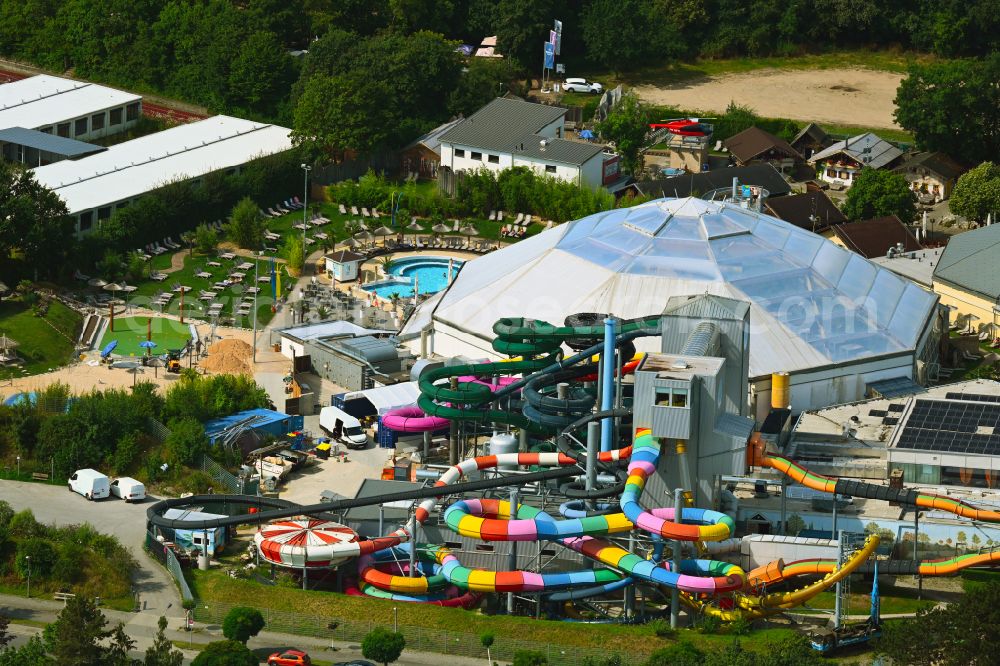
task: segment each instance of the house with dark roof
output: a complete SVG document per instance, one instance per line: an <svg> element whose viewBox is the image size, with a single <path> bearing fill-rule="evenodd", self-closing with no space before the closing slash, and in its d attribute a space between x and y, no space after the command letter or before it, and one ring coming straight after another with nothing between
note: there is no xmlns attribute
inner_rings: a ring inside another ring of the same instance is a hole
<svg viewBox="0 0 1000 666"><path fill-rule="evenodd" d="M701 196L711 191L732 186L734 179L741 185L762 189L766 198L783 197L791 191L790 185L773 166L764 162L741 167L733 167L660 179L632 183L626 189L634 194L657 198L674 197Z"/></svg>
<svg viewBox="0 0 1000 666"><path fill-rule="evenodd" d="M360 264L365 260L365 256L346 249L341 249L324 256L326 274L332 279L343 282L357 279Z"/></svg>
<svg viewBox="0 0 1000 666"><path fill-rule="evenodd" d="M441 153L440 170L452 173L485 169L498 172L516 166L524 166L538 173L593 188L617 181L619 177L618 156L607 152L601 144L566 139L564 125L566 109L514 99L497 98L441 135L440 140ZM451 179L443 179L442 186L448 191Z"/></svg>
<svg viewBox="0 0 1000 666"><path fill-rule="evenodd" d="M895 172L902 174L909 184L911 189L921 201L926 203L939 202L949 197L952 190L959 177L966 171L964 167L944 153L938 152L923 151L906 155L899 166L894 169Z"/></svg>
<svg viewBox="0 0 1000 666"><path fill-rule="evenodd" d="M802 129L790 143L791 147L801 154L805 159L809 159L812 155L828 147L833 141L825 131L819 126L814 123L809 123Z"/></svg>
<svg viewBox="0 0 1000 666"><path fill-rule="evenodd" d="M951 319L995 338L1000 336L1000 249L1000 225L994 224L953 236L942 253L933 274L933 290L939 295L941 304L953 310Z"/></svg>
<svg viewBox="0 0 1000 666"><path fill-rule="evenodd" d="M735 161L738 166L743 166L753 163L767 163L771 165L781 173L787 173L792 171L797 163L801 163L805 159L788 142L758 127L753 126L724 140L723 144Z"/></svg>
<svg viewBox="0 0 1000 666"><path fill-rule="evenodd" d="M826 194L820 190L773 199L765 201L765 212L809 231L829 236L829 230L831 226L847 222L847 218Z"/></svg>
<svg viewBox="0 0 1000 666"><path fill-rule="evenodd" d="M421 178L436 178L441 158L441 147L440 140L441 136L463 120L458 118L442 124L417 138L400 151L400 162L401 170L405 175L415 174Z"/></svg>
<svg viewBox="0 0 1000 666"><path fill-rule="evenodd" d="M830 227L832 234L830 241L869 259L886 256L892 248L894 253L914 252L923 249L913 234L895 214L856 222L835 224Z"/></svg>
<svg viewBox="0 0 1000 666"><path fill-rule="evenodd" d="M818 179L829 183L832 187L840 189L849 188L863 168L881 169L894 168L903 154L901 150L892 144L869 132L837 142L814 154L808 161L815 166Z"/></svg>

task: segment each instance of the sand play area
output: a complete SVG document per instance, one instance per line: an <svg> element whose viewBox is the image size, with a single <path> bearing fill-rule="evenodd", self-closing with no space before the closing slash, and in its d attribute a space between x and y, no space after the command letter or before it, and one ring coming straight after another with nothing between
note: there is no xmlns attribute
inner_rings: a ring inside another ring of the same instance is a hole
<svg viewBox="0 0 1000 666"><path fill-rule="evenodd" d="M759 116L879 128L898 128L893 119L895 92L904 74L863 69L813 69L793 70L764 69L755 71L689 80L667 85L636 85L634 91L643 99L651 103L710 113L722 113L731 101L753 108Z"/></svg>

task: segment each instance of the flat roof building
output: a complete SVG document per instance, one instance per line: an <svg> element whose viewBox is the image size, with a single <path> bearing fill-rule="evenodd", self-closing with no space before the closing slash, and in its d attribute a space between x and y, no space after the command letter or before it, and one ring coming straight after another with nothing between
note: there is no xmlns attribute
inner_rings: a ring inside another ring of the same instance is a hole
<svg viewBox="0 0 1000 666"><path fill-rule="evenodd" d="M292 146L288 128L225 116L216 116L201 121L179 126L112 146L105 152L75 161L65 161L34 169L34 174L38 182L54 191L64 200L71 215L76 218L78 235L91 231L103 220L110 218L115 209L125 207L137 198L168 183L183 180L198 180L207 174L223 170L232 173L251 160L289 150Z"/></svg>
<svg viewBox="0 0 1000 666"><path fill-rule="evenodd" d="M18 127L36 130L61 137L87 141L119 133L133 126L139 119L142 109L142 96L83 81L78 81L47 75L40 75L0 85L0 130Z"/></svg>

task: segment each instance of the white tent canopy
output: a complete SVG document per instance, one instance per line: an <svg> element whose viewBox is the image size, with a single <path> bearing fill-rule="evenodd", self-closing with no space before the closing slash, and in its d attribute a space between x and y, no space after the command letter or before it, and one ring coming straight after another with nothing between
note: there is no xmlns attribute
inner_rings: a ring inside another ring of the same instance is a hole
<svg viewBox="0 0 1000 666"><path fill-rule="evenodd" d="M420 393L416 382L405 382L397 384L379 387L348 393L343 396L345 402L364 397L374 406L379 416L395 408L413 405L417 402Z"/></svg>

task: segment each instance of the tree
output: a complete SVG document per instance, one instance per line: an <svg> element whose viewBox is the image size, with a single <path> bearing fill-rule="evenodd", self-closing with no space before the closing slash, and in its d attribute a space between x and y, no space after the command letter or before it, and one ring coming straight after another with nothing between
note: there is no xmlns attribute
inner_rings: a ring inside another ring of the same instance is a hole
<svg viewBox="0 0 1000 666"><path fill-rule="evenodd" d="M46 653L45 645L41 637L36 635L31 637L25 645L18 647L14 647L8 648L0 652L0 666L50 666L52 662Z"/></svg>
<svg viewBox="0 0 1000 666"><path fill-rule="evenodd" d="M264 618L258 609L250 607L244 607L236 606L229 611L223 621L223 634L227 639L240 642L244 644L252 637L257 635L265 626Z"/></svg>
<svg viewBox="0 0 1000 666"><path fill-rule="evenodd" d="M635 174L642 169L641 150L646 140L648 130L649 112L632 91L623 96L619 103L609 113L606 119L596 127L604 140L613 141L621 157L623 169Z"/></svg>
<svg viewBox="0 0 1000 666"><path fill-rule="evenodd" d="M996 628L1000 622L1000 583L988 582L973 593L962 595L959 600L946 606L919 610L915 619L905 619L885 625L883 638L877 643L877 652L888 657L895 663L917 666L964 666L972 664L995 664Z"/></svg>
<svg viewBox="0 0 1000 666"><path fill-rule="evenodd" d="M543 57L542 44L546 40L551 29L557 3L555 0L501 0L496 4L495 25L499 52L525 70L536 71Z"/></svg>
<svg viewBox="0 0 1000 666"><path fill-rule="evenodd" d="M801 530L805 529L806 525L802 517L798 513L794 513L789 515L787 520L785 533L788 535L793 536L797 535Z"/></svg>
<svg viewBox="0 0 1000 666"><path fill-rule="evenodd" d="M547 657L542 653L538 651L528 650L517 650L514 654L512 666L545 666L549 663Z"/></svg>
<svg viewBox="0 0 1000 666"><path fill-rule="evenodd" d="M385 666L399 659L405 646L405 639L401 633L393 632L381 627L377 627L366 635L362 642L362 653L364 657L381 663Z"/></svg>
<svg viewBox="0 0 1000 666"><path fill-rule="evenodd" d="M988 162L981 164L962 175L958 180L949 199L949 208L951 212L973 221L984 221L989 214L993 215L993 222L998 222L997 217L1000 213L1000 163Z"/></svg>
<svg viewBox="0 0 1000 666"><path fill-rule="evenodd" d="M130 652L135 649L136 643L126 632L124 623L119 622L111 632L110 641L105 654L104 659L101 663L108 666L141 666L141 661L130 658Z"/></svg>
<svg viewBox="0 0 1000 666"><path fill-rule="evenodd" d="M653 651L645 666L700 666L704 660L704 653L699 650L686 640L682 640L672 645Z"/></svg>
<svg viewBox="0 0 1000 666"><path fill-rule="evenodd" d="M468 70L460 79L457 85L451 93L448 106L452 114L466 116L470 115L495 98L503 94L511 77L508 63L502 60L487 58L472 58L468 65Z"/></svg>
<svg viewBox="0 0 1000 666"><path fill-rule="evenodd" d="M215 230L210 227L206 224L201 224L196 229L194 242L196 251L202 254L208 254L214 251L218 243L218 235Z"/></svg>
<svg viewBox="0 0 1000 666"><path fill-rule="evenodd" d="M291 57L272 32L258 31L252 34L242 43L229 75L230 103L251 111L267 115L274 113L279 102L285 97L293 79L293 74Z"/></svg>
<svg viewBox="0 0 1000 666"><path fill-rule="evenodd" d="M183 655L180 651L173 648L173 643L164 635L168 624L166 617L161 616L158 621L158 630L154 638L153 644L146 650L143 666L181 666L183 663Z"/></svg>
<svg viewBox="0 0 1000 666"><path fill-rule="evenodd" d="M944 151L970 163L993 159L1000 151L1000 88L995 84L1000 78L1000 52L995 52L983 59L946 60L920 65L912 65L897 90L895 118L897 123L914 134L917 144L923 149Z"/></svg>
<svg viewBox="0 0 1000 666"><path fill-rule="evenodd" d="M492 665L491 652L491 648L495 641L495 638L493 634L489 632L487 632L480 635L480 641L483 646L487 651L488 664Z"/></svg>
<svg viewBox="0 0 1000 666"><path fill-rule="evenodd" d="M47 648L60 666L90 666L104 663L108 655L108 649L102 646L103 641L112 636L113 632L106 629L107 621L92 599L86 596L77 596L68 600L56 620L46 631Z"/></svg>
<svg viewBox="0 0 1000 666"><path fill-rule="evenodd" d="M49 275L64 264L73 240L73 224L63 200L51 190L38 183L32 171L21 171L9 162L0 161L0 260L5 260L15 248L23 253L26 263L34 268L36 279L38 274Z"/></svg>
<svg viewBox="0 0 1000 666"><path fill-rule="evenodd" d="M640 67L652 58L659 62L684 54L682 35L676 24L661 7L647 0L591 0L585 7L582 16L582 34L588 58L616 72L628 71ZM627 34L644 34L643 40L622 39Z"/></svg>
<svg viewBox="0 0 1000 666"><path fill-rule="evenodd" d="M171 419L169 424L170 433L165 442L167 449L175 462L186 466L192 466L208 448L209 444L203 424L196 418L192 416Z"/></svg>
<svg viewBox="0 0 1000 666"><path fill-rule="evenodd" d="M231 640L210 642L201 653L191 662L193 666L258 666L259 662L258 658L247 646L240 642Z"/></svg>
<svg viewBox="0 0 1000 666"><path fill-rule="evenodd" d="M0 648L5 648L11 641L13 637L9 632L9 621L6 617L0 616Z"/></svg>
<svg viewBox="0 0 1000 666"><path fill-rule="evenodd" d="M295 108L292 138L294 144L303 146L312 154L318 156L328 152L339 154L353 149L363 154L369 153L389 136L388 117L390 94L385 79L378 78L370 79L361 74L345 74L334 76L315 76L309 80Z"/></svg>
<svg viewBox="0 0 1000 666"><path fill-rule="evenodd" d="M232 208L230 220L226 228L228 238L241 247L247 249L258 250L263 247L264 235L264 224L259 211L259 207L248 197L244 197Z"/></svg>
<svg viewBox="0 0 1000 666"><path fill-rule="evenodd" d="M304 265L305 259L302 240L297 234L293 234L286 237L281 250L281 255L286 261L287 266L290 270L298 272L302 271ZM281 270L280 265L276 270Z"/></svg>
<svg viewBox="0 0 1000 666"><path fill-rule="evenodd" d="M843 208L844 213L850 220L860 220L896 214L903 223L911 223L916 217L915 198L903 175L886 170L878 170L865 167L860 172L848 192Z"/></svg>

